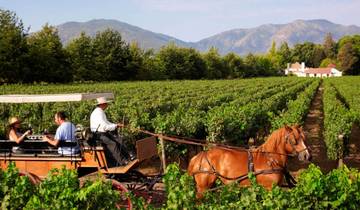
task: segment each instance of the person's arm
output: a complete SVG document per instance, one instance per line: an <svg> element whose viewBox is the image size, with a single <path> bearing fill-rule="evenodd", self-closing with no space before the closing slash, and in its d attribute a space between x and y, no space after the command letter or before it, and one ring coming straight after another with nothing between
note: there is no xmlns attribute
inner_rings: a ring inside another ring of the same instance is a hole
<svg viewBox="0 0 360 210"><path fill-rule="evenodd" d="M31 131L29 130L27 131L23 134L21 136L17 135L16 131L13 128L11 131L10 129L9 135L9 139L11 139L15 140L17 144L21 143L25 138L26 136L30 134Z"/></svg>
<svg viewBox="0 0 360 210"><path fill-rule="evenodd" d="M110 122L108 121L104 111L103 111L101 112L100 112L98 117L100 126L105 131L112 131L116 129L117 127L118 129L118 125Z"/></svg>
<svg viewBox="0 0 360 210"><path fill-rule="evenodd" d="M44 135L43 138L43 140L47 141L48 143L56 147L58 146L59 142L60 141L56 139L52 136L48 135Z"/></svg>

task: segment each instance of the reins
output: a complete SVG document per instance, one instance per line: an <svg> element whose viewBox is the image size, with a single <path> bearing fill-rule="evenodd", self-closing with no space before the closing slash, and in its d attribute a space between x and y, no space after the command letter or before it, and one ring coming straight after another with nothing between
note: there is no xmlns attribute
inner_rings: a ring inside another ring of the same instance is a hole
<svg viewBox="0 0 360 210"><path fill-rule="evenodd" d="M172 136L161 134L155 133L145 130L138 128L129 128L145 134L146 134L169 141L177 143L192 145L200 146L204 147L211 146L215 146L231 150L235 150L240 151L247 152L250 150L245 148L234 146L223 144L206 142L208 141L201 139L186 138L178 136L172 135ZM279 155L293 157L298 154L285 154L273 152L261 151L253 151L253 153L262 153ZM305 150L299 151L301 152L306 150L307 148L303 149Z"/></svg>
<svg viewBox="0 0 360 210"><path fill-rule="evenodd" d="M146 134L165 140L183 144L193 145L205 147L210 146L215 146L230 150L234 150L248 153L248 173L235 177L228 177L223 175L218 172L208 158L207 151L203 151L201 157L200 163L202 163L204 159L209 166L211 170L205 170L201 168L202 164L199 164L199 168L198 171L194 172L193 175L194 176L201 173L213 174L217 177L238 182L240 182L249 178L249 173L253 173L255 176L265 174L283 174L287 183L289 187L294 187L296 183L295 179L291 175L285 166L278 166L278 168L274 168L255 171L254 166L253 157L253 153L271 154L283 156L288 156L293 157L304 151L308 149L305 144L305 148L300 151L296 151L295 144L289 138L290 134L294 135L292 132L290 133L286 131L285 139L286 143L290 143L294 153L289 154L285 154L273 152L264 151L260 150L254 150L233 146L222 144L210 143L205 140L186 138L181 137L177 136L172 136L161 134L151 132L143 129L135 128L139 132ZM211 189L211 191L218 189L219 187ZM134 129L133 127L129 129Z"/></svg>

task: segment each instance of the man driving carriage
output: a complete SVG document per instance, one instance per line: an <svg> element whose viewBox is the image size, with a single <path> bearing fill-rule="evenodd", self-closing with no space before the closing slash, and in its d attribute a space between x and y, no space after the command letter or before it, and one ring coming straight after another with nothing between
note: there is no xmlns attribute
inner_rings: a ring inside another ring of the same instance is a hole
<svg viewBox="0 0 360 210"><path fill-rule="evenodd" d="M109 101L104 97L98 97L97 100L96 107L91 114L90 119L90 127L91 131L95 133L96 139L100 139L103 146L104 146L106 159L108 160L108 165L111 167L126 165L128 164L128 162L135 159L135 155L131 152L129 152L122 142L122 140L117 133L117 128L124 126L120 123L115 124L108 121L106 115L104 111L108 106Z"/></svg>

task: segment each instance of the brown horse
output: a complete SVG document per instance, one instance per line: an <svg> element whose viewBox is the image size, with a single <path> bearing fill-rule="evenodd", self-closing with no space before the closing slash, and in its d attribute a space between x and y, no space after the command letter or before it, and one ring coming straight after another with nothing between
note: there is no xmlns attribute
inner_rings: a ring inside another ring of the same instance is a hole
<svg viewBox="0 0 360 210"><path fill-rule="evenodd" d="M253 150L240 149L236 149L216 146L207 151L201 152L192 158L189 164L188 173L195 178L197 190L197 197L200 198L205 190L211 187L217 178L221 179L223 183L227 184L235 180L239 181L240 185L249 185L248 172L253 172L256 176L257 182L270 190L273 183L278 184L282 182L284 175L288 156L294 155L298 155L299 160L309 160L311 156L305 144L305 136L301 127L297 126L290 127L286 126L273 132L268 138L264 144Z"/></svg>

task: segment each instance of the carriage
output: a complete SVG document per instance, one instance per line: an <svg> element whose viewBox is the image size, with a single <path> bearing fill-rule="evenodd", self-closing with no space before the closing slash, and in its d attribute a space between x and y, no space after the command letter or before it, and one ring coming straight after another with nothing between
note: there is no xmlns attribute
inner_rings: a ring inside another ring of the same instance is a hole
<svg viewBox="0 0 360 210"><path fill-rule="evenodd" d="M51 169L64 167L67 169L73 169L78 171L79 175L85 177L99 172L107 176L118 180L112 180L113 186L120 191L134 190L136 187L151 191L153 187L160 179L161 175L148 177L135 169L143 161L151 158L157 155L156 141L156 137L149 137L142 139L136 141L136 159L131 161L126 166L113 167L109 167L106 160L104 148L99 144L92 144L89 142L95 142L90 131L82 126L77 126L76 134L77 142L61 142L61 146L72 147L79 143L80 149L80 154L72 155L59 154L55 148L42 139L42 135L37 134L29 135L27 139L22 142L23 146L27 151L23 153L16 153L11 149L16 146L16 142L3 139L0 139L0 168L6 169L10 162L14 162L16 166L22 174L26 174L34 180L44 178ZM73 93L71 94L57 94L35 95L4 95L0 96L0 103L37 103L60 102L69 102L93 100L99 97L114 98L113 93ZM130 209L132 205L130 200L126 197L125 206ZM121 184L124 180L128 183L127 185ZM140 184L133 183L141 181Z"/></svg>
<svg viewBox="0 0 360 210"><path fill-rule="evenodd" d="M78 155L61 155L48 148L47 142L42 141L40 136L34 135L24 142L39 150L33 152L22 154L13 153L11 149L16 143L8 140L0 140L0 167L5 168L11 161L15 162L17 168L25 174L43 177L53 168L58 168L65 167L69 169L75 169L83 172L82 175L88 176L91 172L97 171L117 180L112 180L114 187L122 191L144 188L149 192L160 179L162 175L148 177L136 170L137 165L143 161L157 155L156 137L159 137L161 143L163 139L176 142L203 146L208 144L151 133L147 131L144 132L152 136L136 141L137 158L125 166L115 167L108 167L105 156L105 152L101 145L97 145L89 144L90 134L84 129L79 129L78 134L78 142L81 147L81 153ZM286 126L273 132L262 146L255 149L244 149L225 147L222 145L217 145L208 151L201 152L197 155L193 157L189 164L188 173L194 177L197 188L197 196L201 197L203 192L212 185L212 183L219 177L225 184L236 180L245 184L249 182L248 177L248 172L253 172L260 183L269 188L273 183L277 184L280 183L284 175L289 175L286 166L287 156L298 156L300 160L309 160L311 156L305 144L305 135L301 127L297 126ZM108 98L113 98L113 93L100 93L92 94L89 93L85 94L30 95L12 95L0 96L0 103L29 103L62 102L92 100L102 96ZM127 198L127 207L131 209L131 201ZM130 183L125 186L117 181L124 181ZM72 142L63 142L67 146L71 146ZM133 182L134 180L140 181L139 185ZM215 163L221 163L222 167L217 166ZM232 157L233 162L229 162L229 157ZM165 161L164 150L162 160ZM216 157L214 161L212 157Z"/></svg>

